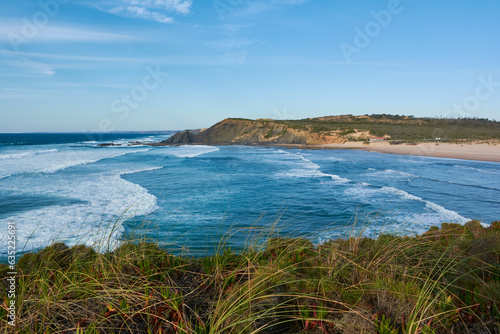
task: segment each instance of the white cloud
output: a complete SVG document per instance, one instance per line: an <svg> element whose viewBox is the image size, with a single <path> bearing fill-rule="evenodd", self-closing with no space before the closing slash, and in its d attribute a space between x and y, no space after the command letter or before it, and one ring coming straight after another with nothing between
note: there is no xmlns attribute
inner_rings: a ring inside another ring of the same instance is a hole
<svg viewBox="0 0 500 334"><path fill-rule="evenodd" d="M171 23L174 21L172 17L165 16L165 15L158 12L151 11L143 7L133 6L129 6L125 7L119 7L113 8L108 12L116 15L128 17L138 18L155 21L162 23Z"/></svg>
<svg viewBox="0 0 500 334"><path fill-rule="evenodd" d="M302 4L310 0L273 0L272 3L281 4L291 5L295 5Z"/></svg>
<svg viewBox="0 0 500 334"><path fill-rule="evenodd" d="M139 18L164 23L171 23L175 20L168 14L174 13L181 14L189 14L192 3L192 0L118 0L106 5L108 6L100 9L112 14L126 17Z"/></svg>
<svg viewBox="0 0 500 334"><path fill-rule="evenodd" d="M134 39L134 37L126 35L116 34L104 32L86 28L82 28L68 25L52 25L41 28L37 31L36 35L29 39L25 38L22 31L23 26L23 22L7 21L0 25L0 40L5 40L9 41L9 38L14 38L11 36L18 36L24 40L35 41L66 42L121 42Z"/></svg>
<svg viewBox="0 0 500 334"><path fill-rule="evenodd" d="M288 6L300 5L305 3L310 0L280 0L262 1L258 0L256 1L249 1L247 6L241 9L236 11L234 15L237 16L247 16L259 14L266 11L283 9L283 7Z"/></svg>
<svg viewBox="0 0 500 334"><path fill-rule="evenodd" d="M253 45L259 43L259 40L255 39L249 40L250 39L238 38L229 38L221 40L206 42L203 44L206 46L219 51L222 51L234 49L239 49L248 47Z"/></svg>
<svg viewBox="0 0 500 334"><path fill-rule="evenodd" d="M130 63L141 62L154 61L154 58L136 58L114 57L107 57L87 56L64 54L37 53L31 52L15 52L8 50L0 50L0 55L10 55L16 57L26 57L48 59L73 60L81 61L98 62L125 62Z"/></svg>
<svg viewBox="0 0 500 334"><path fill-rule="evenodd" d="M55 69L51 65L44 63L38 62L30 60L24 57L19 57L9 61L8 59L6 62L12 68L16 68L18 73L28 74L32 74L46 76L51 76L56 73Z"/></svg>
<svg viewBox="0 0 500 334"><path fill-rule="evenodd" d="M167 11L171 11L183 14L187 14L190 12L190 8L192 4L192 0L123 0L132 5L144 7L149 8L163 9Z"/></svg>

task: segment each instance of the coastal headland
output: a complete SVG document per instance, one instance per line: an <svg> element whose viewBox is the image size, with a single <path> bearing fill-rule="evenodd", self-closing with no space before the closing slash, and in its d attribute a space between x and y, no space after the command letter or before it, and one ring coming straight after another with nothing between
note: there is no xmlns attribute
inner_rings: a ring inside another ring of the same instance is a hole
<svg viewBox="0 0 500 334"><path fill-rule="evenodd" d="M500 162L500 122L484 119L473 118L467 119L418 118L411 116L385 115L343 116L329 116L299 120L245 119L229 118L217 123L208 129L180 131L165 141L149 145L156 146L197 145L244 145L277 146L287 148L322 149L359 149L381 153L435 157Z"/></svg>

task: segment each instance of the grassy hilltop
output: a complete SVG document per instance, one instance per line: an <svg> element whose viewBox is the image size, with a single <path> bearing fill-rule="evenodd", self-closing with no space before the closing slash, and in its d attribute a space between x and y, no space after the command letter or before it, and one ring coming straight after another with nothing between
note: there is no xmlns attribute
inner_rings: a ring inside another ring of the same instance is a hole
<svg viewBox="0 0 500 334"><path fill-rule="evenodd" d="M477 118L463 119L425 118L418 118L411 116L401 116L395 115L382 114L378 115L353 116L351 115L343 116L334 116L296 120L282 120L274 121L280 124L285 124L293 128L308 128L311 132L320 133L324 133L334 131L347 138L353 137L352 134L366 131L371 135L376 136L387 136L394 140L419 140L439 138L450 141L459 140L477 140L500 139L500 122Z"/></svg>
<svg viewBox="0 0 500 334"><path fill-rule="evenodd" d="M414 142L420 142L428 140L435 140L451 142L460 141L500 141L500 122L483 119L457 119L417 118L410 116L397 116L381 114L377 115L354 116L350 115L338 116L331 116L298 120L283 120L261 119L256 120L232 118L226 119L199 133L187 131L179 133L158 145L187 144L287 144L318 145L336 143L343 143L347 141L368 141L372 136L384 137L394 143L403 141Z"/></svg>
<svg viewBox="0 0 500 334"><path fill-rule="evenodd" d="M7 326L7 298L3 290L3 304L0 308L0 333L156 333L380 333L500 333L500 221L485 229L475 220L464 225L445 224L417 237L400 237L382 235L375 239L356 237L331 241L315 247L309 240L292 238L270 238L263 249L250 248L239 254L223 248L214 256L199 258L173 256L155 244L143 242L125 243L112 252L101 254L86 246L67 247L59 242L34 254L25 254L18 260L17 307L17 330ZM2 266L4 276L8 268Z"/></svg>

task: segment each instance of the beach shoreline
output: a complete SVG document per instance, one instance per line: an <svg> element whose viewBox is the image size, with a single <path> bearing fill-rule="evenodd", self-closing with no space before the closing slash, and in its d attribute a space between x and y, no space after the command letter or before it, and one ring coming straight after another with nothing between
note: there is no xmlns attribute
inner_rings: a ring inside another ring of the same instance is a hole
<svg viewBox="0 0 500 334"><path fill-rule="evenodd" d="M342 144L310 145L303 148L330 149L359 149L377 153L392 154L415 156L423 156L441 158L446 158L468 160L496 162L500 162L500 144L474 143L465 143L461 144L449 143L430 143L404 144L392 145L387 142L375 142L368 145L360 142L349 142Z"/></svg>

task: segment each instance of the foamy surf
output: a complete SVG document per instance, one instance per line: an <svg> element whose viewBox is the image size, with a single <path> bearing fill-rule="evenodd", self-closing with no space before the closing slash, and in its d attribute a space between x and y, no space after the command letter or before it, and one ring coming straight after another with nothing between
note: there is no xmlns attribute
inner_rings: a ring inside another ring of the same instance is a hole
<svg viewBox="0 0 500 334"><path fill-rule="evenodd" d="M35 156L38 155L53 153L58 152L58 150L56 149L49 149L51 150L46 150L30 151L21 153L17 153L7 154L0 155L0 160L14 159L18 159Z"/></svg>
<svg viewBox="0 0 500 334"><path fill-rule="evenodd" d="M380 206L384 202L386 207L392 203L395 204L404 211L405 204L409 201L415 201L423 204L422 210L414 215L413 222L422 221L426 221L425 226L428 228L433 225L445 222L464 223L468 221L469 219L462 216L456 212L447 209L437 204L417 196L411 194L403 190L392 187L377 187L370 185L357 184L356 186L349 188L344 191L345 194L364 203ZM401 218L397 221L401 222Z"/></svg>
<svg viewBox="0 0 500 334"><path fill-rule="evenodd" d="M157 149L156 153L162 152L163 154L172 155L179 158L194 158L206 154L213 152L219 151L219 147L200 145L184 145L186 146L169 147Z"/></svg>
<svg viewBox="0 0 500 334"><path fill-rule="evenodd" d="M123 171L119 172L119 175L123 176L124 175L128 175L140 173L144 172L148 172L162 169L165 167L149 167L147 168L142 168L131 170Z"/></svg>
<svg viewBox="0 0 500 334"><path fill-rule="evenodd" d="M413 174L395 170L390 169L386 169L382 171L377 173L373 173L376 174L391 177L397 176L401 177L418 178L420 177L418 176Z"/></svg>
<svg viewBox="0 0 500 334"><path fill-rule="evenodd" d="M235 228L263 227L273 223L279 215L283 232L301 236L317 233L326 226L338 226L358 216L373 212L377 215L359 232L375 236L380 232L412 235L424 232L432 225L439 225L444 222L465 222L467 218L481 218L487 223L500 217L498 203L488 201L497 198L500 181L492 175L473 169L453 168L457 161L434 161L424 164L393 155L374 157L372 153L353 151L278 149L270 147L230 146L189 146L138 148L96 147L91 143L75 146L71 144L35 146L2 148L1 155L56 149L60 151L24 157L0 160L0 173L19 173L14 177L0 180L0 192L5 204L0 209L2 223L16 218L23 240L38 226L29 243L30 247L44 246L56 237L71 244L99 242L111 235L112 242L120 239L124 231L140 229L142 220L152 221L157 229L151 237L161 242L174 242L185 247L202 251L234 224ZM462 161L460 165L495 171L496 164ZM343 226L341 230L325 232L323 239L343 235L351 228ZM245 238L240 235L238 241L229 240L227 245L239 247ZM95 160L99 161L70 167L67 163L81 163ZM137 219L123 223L129 216ZM400 182L411 178L411 183Z"/></svg>
<svg viewBox="0 0 500 334"><path fill-rule="evenodd" d="M282 151L278 153L284 154L286 158L284 162L290 165L299 168L292 168L292 169L275 174L275 177L280 178L328 178L334 181L341 183L347 183L352 181L334 174L325 173L320 170L321 167L317 164L306 158L302 155L297 153L290 153Z"/></svg>
<svg viewBox="0 0 500 334"><path fill-rule="evenodd" d="M482 173L491 174L500 175L500 170L489 170L478 168L471 167L469 166L455 165L452 167L458 168L462 168L471 170Z"/></svg>
<svg viewBox="0 0 500 334"><path fill-rule="evenodd" d="M70 160L74 158L71 156L66 157L66 161L58 164L55 163L48 168L37 171L43 173L50 174L54 173L70 168L83 165L92 164L100 161L106 159L110 159L132 154L148 152L150 150L148 149L129 151L121 153L117 153L103 157L96 158L92 159L80 159Z"/></svg>
<svg viewBox="0 0 500 334"><path fill-rule="evenodd" d="M45 183L34 184L31 188L23 187L30 190L30 194L40 193L78 200L82 203L62 206L58 205L50 206L17 214L6 219L0 220L0 224L14 221L19 228L18 239L19 244L27 244L28 249L42 245L46 245L53 241L63 241L70 245L81 243L94 246L98 245L107 246L102 243L110 238L112 244L119 240L123 232L122 222L135 217L145 216L158 209L157 198L142 187L123 179L120 175L133 174L158 169L162 167L147 167L118 171L102 172L98 174L92 174L75 179L70 176L64 177L52 178Z"/></svg>
<svg viewBox="0 0 500 334"><path fill-rule="evenodd" d="M54 149L55 150L48 150L43 154L36 154L23 157L23 159L8 159L0 160L0 179L20 174L29 173L39 173L52 174L70 168L82 165L95 163L105 159L109 159L131 154L143 153L149 151L149 149L133 150L116 149L110 150L103 149L83 150L66 150L62 151Z"/></svg>

